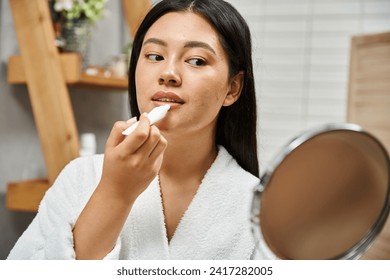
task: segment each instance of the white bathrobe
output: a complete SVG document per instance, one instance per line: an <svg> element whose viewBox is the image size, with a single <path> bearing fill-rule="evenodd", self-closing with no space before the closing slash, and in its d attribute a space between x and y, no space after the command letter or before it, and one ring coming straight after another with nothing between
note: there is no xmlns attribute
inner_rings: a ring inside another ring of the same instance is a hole
<svg viewBox="0 0 390 280"><path fill-rule="evenodd" d="M218 156L206 174L196 194L182 218L171 240L167 239L162 202L158 177L148 187L137 199L126 222L114 248L105 258L111 259L248 259L254 254L255 244L251 231L250 218L250 206L253 188L259 184L259 179L242 169L223 147L219 147ZM103 154L95 156L78 158L66 166L53 185L47 192L39 207L38 214L30 225L20 238L10 253L7 259L75 259L72 230L78 217L97 185L101 176L103 160Z"/></svg>

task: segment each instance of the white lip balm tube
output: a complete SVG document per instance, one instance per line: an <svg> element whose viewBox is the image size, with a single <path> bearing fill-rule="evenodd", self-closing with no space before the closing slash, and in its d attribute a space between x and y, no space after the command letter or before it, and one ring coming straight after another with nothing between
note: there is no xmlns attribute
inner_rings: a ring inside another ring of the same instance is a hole
<svg viewBox="0 0 390 280"><path fill-rule="evenodd" d="M152 125L165 117L167 113L170 108L170 105L166 104L158 107L156 107L150 111L147 115L147 116L150 121L150 125ZM132 133L135 130L139 123L139 121L138 121L132 125L122 132L123 135L128 135Z"/></svg>

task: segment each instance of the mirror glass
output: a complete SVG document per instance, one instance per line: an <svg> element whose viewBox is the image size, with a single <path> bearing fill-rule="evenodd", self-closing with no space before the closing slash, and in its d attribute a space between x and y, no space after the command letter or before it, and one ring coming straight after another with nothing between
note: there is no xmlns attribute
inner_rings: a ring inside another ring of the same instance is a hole
<svg viewBox="0 0 390 280"><path fill-rule="evenodd" d="M256 191L254 196L252 221L256 235L264 239L267 246L279 259L356 259L368 248L383 226L389 213L389 158L387 152L377 139L364 131L358 126L351 124L334 124L309 131L294 139L284 148L261 178L262 189Z"/></svg>

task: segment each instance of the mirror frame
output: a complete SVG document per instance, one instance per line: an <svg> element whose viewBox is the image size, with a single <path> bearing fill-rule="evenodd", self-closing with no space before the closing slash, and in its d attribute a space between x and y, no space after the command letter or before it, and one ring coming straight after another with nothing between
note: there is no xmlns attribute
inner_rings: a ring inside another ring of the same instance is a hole
<svg viewBox="0 0 390 280"><path fill-rule="evenodd" d="M267 184L275 171L285 158L297 148L312 138L328 132L339 131L349 131L363 134L375 141L383 152L383 154L387 161L388 179L387 192L384 204L378 218L362 239L350 249L335 256L332 260L337 260L358 259L371 245L383 228L390 212L390 160L388 152L381 142L374 136L366 131L361 126L350 123L335 123L333 124L326 124L307 131L302 133L297 137L293 139L285 146L282 149L270 163L269 166L260 178L260 185L254 189L251 210L251 216L252 232L255 238L256 246L256 250L259 250L259 240L263 239L260 225L261 201L262 194L267 189ZM279 258L276 254L272 252L271 248L264 239L264 242L270 251L278 258Z"/></svg>

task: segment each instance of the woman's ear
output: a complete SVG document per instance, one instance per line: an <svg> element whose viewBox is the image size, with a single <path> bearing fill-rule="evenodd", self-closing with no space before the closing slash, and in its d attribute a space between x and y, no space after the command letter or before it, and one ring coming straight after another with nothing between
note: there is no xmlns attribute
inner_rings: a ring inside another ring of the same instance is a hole
<svg viewBox="0 0 390 280"><path fill-rule="evenodd" d="M236 102L239 98L243 87L244 73L245 72L241 71L240 72L231 78L230 85L230 89L226 96L224 101L223 106L229 106Z"/></svg>

